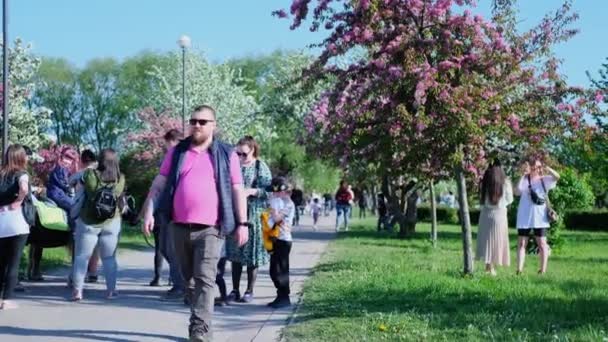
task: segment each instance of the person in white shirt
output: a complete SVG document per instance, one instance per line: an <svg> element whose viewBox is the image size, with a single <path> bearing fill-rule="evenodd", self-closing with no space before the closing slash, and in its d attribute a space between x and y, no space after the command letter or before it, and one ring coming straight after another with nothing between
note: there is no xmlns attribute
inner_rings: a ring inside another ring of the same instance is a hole
<svg viewBox="0 0 608 342"><path fill-rule="evenodd" d="M507 206L513 202L513 195L511 182L506 176L498 161L495 161L485 172L481 183L480 196L480 204L481 208L477 241L477 247L476 258L484 262L486 266L486 272L493 276L496 276L495 266L510 266L510 260Z"/></svg>
<svg viewBox="0 0 608 342"><path fill-rule="evenodd" d="M549 191L555 188L560 177L556 171L547 166L543 165L542 161L537 158L532 158L521 166L523 175L515 191L516 195L521 197L517 213L518 245L517 257L518 257L517 273L521 274L524 266L527 243L530 233L533 232L539 248L540 266L539 274L544 274L546 271L550 249L547 243L546 236L547 231L550 227L547 204ZM544 176L544 171L548 174Z"/></svg>
<svg viewBox="0 0 608 342"><path fill-rule="evenodd" d="M273 243L273 250L271 254L270 267L270 276L277 290L277 296L274 301L267 305L273 308L280 308L290 306L289 263L289 256L292 246L291 224L295 215L295 206L290 198L289 189L289 185L284 177L277 177L272 180L271 186L272 196L269 202L269 206L271 209L271 217L268 225L273 226L279 222L280 229L278 238Z"/></svg>
<svg viewBox="0 0 608 342"><path fill-rule="evenodd" d="M25 149L20 145L15 144L8 147L6 154L5 163L0 170L0 183L2 187L0 201L0 310L15 309L19 306L13 300L13 295L18 279L19 266L22 254L30 229L30 223L28 223L23 209L26 204L26 197L31 195L29 191L29 177L26 170L28 159Z"/></svg>
<svg viewBox="0 0 608 342"><path fill-rule="evenodd" d="M322 210L323 210L323 206L320 203L320 199L318 198L314 198L312 203L311 206L311 211L313 219L313 230L315 230L316 231L319 218Z"/></svg>

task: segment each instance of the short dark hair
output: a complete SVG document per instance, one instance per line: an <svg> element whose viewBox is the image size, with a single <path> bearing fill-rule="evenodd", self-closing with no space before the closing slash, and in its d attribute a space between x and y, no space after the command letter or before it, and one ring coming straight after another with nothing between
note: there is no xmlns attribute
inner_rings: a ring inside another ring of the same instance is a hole
<svg viewBox="0 0 608 342"><path fill-rule="evenodd" d="M214 119L216 116L216 112L214 108L209 105L199 105L193 109L193 113L202 112L200 111L207 110L211 112L212 112Z"/></svg>
<svg viewBox="0 0 608 342"><path fill-rule="evenodd" d="M181 139L182 137L182 135L180 131L176 129L171 129L165 133L164 138L165 141L177 141Z"/></svg>
<svg viewBox="0 0 608 342"><path fill-rule="evenodd" d="M80 155L81 162L86 164L95 162L97 159L97 158L94 152L89 149L86 149L81 152L81 157Z"/></svg>

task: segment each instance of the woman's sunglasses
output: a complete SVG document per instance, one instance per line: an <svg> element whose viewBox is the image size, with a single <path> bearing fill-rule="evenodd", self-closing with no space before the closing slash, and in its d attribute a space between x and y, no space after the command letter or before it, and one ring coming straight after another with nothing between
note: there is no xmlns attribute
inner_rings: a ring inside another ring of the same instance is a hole
<svg viewBox="0 0 608 342"><path fill-rule="evenodd" d="M206 124L210 122L214 122L216 120L198 119L191 119L190 118L189 123L191 126L196 126L197 124L201 126L205 126Z"/></svg>
<svg viewBox="0 0 608 342"><path fill-rule="evenodd" d="M240 157L246 157L249 153L240 152L236 152L236 154Z"/></svg>

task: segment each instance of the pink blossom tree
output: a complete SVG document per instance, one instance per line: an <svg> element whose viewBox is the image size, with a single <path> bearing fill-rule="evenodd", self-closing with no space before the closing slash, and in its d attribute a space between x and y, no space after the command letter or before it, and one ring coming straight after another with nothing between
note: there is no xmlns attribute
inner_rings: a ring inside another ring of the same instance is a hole
<svg viewBox="0 0 608 342"><path fill-rule="evenodd" d="M367 160L379 166L385 183L399 189L404 187L403 174L429 180L455 173L459 191L464 253L464 274L472 273L471 232L467 197L466 174L476 180L485 166L490 152L511 150L513 146L530 148L541 147L550 139L576 133L589 98L585 90L568 87L558 71L559 61L550 54L552 44L566 40L577 32L569 28L577 16L571 12L569 1L528 32L518 33L514 30L512 1L495 1L495 19L491 21L473 13L476 5L473 0L363 0L341 3L335 0L294 0L289 11L293 19L292 30L300 27L305 20L311 20L310 30L315 31L322 27L329 31L329 37L318 45L323 51L303 75L304 79L315 80L332 78L334 86L322 96L308 116L305 125L319 139L308 139L311 147L323 154L338 157L345 165L354 160ZM367 57L345 67L337 67L334 60L362 47L367 51ZM397 196L390 196L394 208L400 208ZM286 11L278 10L275 15L286 18ZM571 104L575 98L583 99L575 104Z"/></svg>

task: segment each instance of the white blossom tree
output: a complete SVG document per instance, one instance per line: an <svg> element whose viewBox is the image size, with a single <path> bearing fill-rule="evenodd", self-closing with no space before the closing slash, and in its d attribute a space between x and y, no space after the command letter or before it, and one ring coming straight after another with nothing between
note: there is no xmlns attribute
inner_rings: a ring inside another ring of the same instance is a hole
<svg viewBox="0 0 608 342"><path fill-rule="evenodd" d="M46 108L32 106L29 100L35 89L35 84L33 79L41 61L30 53L31 46L23 43L21 39L16 39L12 47L9 47L9 97L9 143L18 143L36 149L50 140L44 133L50 125L50 111ZM0 91L5 91L3 90L0 85ZM2 75L2 70L0 70L0 75Z"/></svg>
<svg viewBox="0 0 608 342"><path fill-rule="evenodd" d="M270 134L267 118L260 114L259 107L253 96L247 94L244 86L238 85L239 74L227 64L214 65L208 62L202 53L189 53L186 60L186 116L195 106L206 104L216 108L219 132L222 139L233 143L245 134L254 134L260 137L264 137ZM172 63L162 67L157 66L151 72L158 83L158 94L151 99L150 105L158 112L162 112L175 117L181 117L182 97L182 58L180 54L174 53L170 55Z"/></svg>

